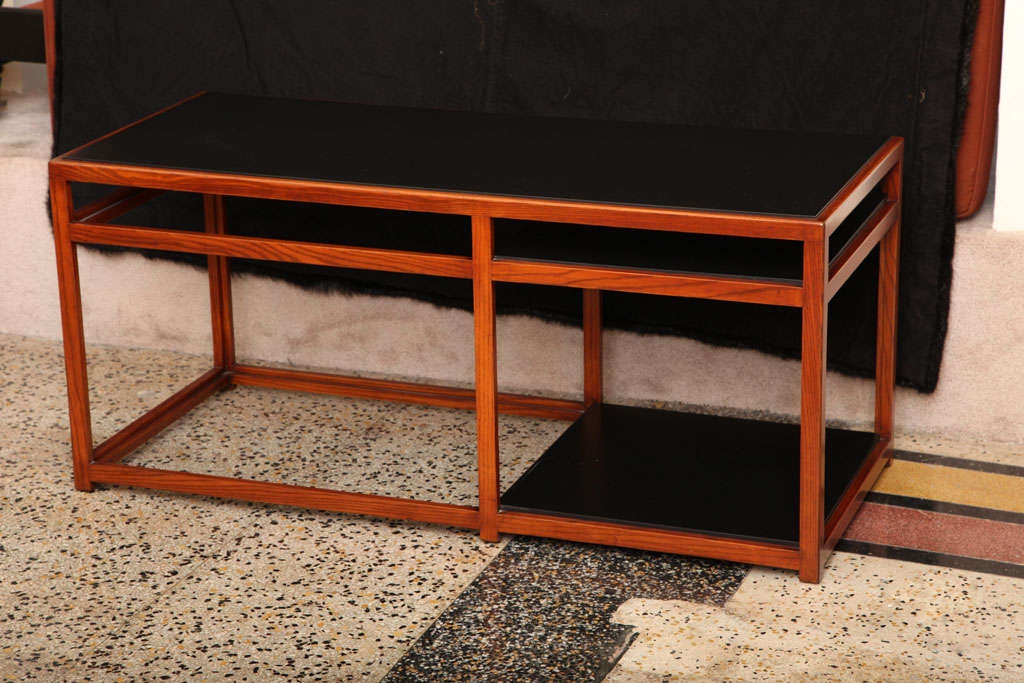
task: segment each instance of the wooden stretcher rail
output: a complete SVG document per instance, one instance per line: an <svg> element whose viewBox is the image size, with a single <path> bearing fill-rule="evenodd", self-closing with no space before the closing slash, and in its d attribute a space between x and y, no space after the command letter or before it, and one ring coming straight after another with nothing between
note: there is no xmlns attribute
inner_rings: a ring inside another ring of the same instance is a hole
<svg viewBox="0 0 1024 683"><path fill-rule="evenodd" d="M900 202L885 201L876 208L836 257L832 259L829 265L829 278L826 290L826 297L830 300L856 270L871 251L895 223L900 213Z"/></svg>
<svg viewBox="0 0 1024 683"><path fill-rule="evenodd" d="M344 396L375 399L471 410L475 408L475 392L470 389L347 376L313 372L245 365L235 365L230 368L230 381L236 384ZM563 420L576 420L585 408L581 402L504 393L497 393L497 408L500 413Z"/></svg>
<svg viewBox="0 0 1024 683"><path fill-rule="evenodd" d="M364 378L294 370L243 365L234 365L229 369L214 368L138 418L96 447L93 453L92 463L114 463L120 460L214 393L232 384L400 402L471 410L475 408L475 392L470 389ZM498 395L499 413L570 421L579 417L584 408L582 402L504 393Z"/></svg>
<svg viewBox="0 0 1024 683"><path fill-rule="evenodd" d="M636 269L560 264L514 260L499 260L494 263L492 270L494 280L499 281L566 286L591 290L604 290L756 303L795 307L802 306L802 286L784 281L651 271Z"/></svg>
<svg viewBox="0 0 1024 683"><path fill-rule="evenodd" d="M75 211L72 216L73 221L92 224L99 224L110 221L147 202L157 196L163 194L163 190L155 190L132 188L120 188L111 193Z"/></svg>
<svg viewBox="0 0 1024 683"><path fill-rule="evenodd" d="M854 209L902 160L904 143L901 138L890 138L880 149L858 172L823 210L817 217L824 223L826 236L831 235L849 215Z"/></svg>
<svg viewBox="0 0 1024 683"><path fill-rule="evenodd" d="M547 537L578 542L626 547L720 559L791 569L799 569L799 552L797 548L771 543L712 536L653 528L528 513L499 511L497 521L499 532Z"/></svg>
<svg viewBox="0 0 1024 683"><path fill-rule="evenodd" d="M322 488L299 486L118 464L92 464L89 469L90 479L97 483L125 485L191 494L207 495L263 503L289 505L322 510L410 520L469 528L478 528L478 511L474 507L365 494L336 491Z"/></svg>
<svg viewBox="0 0 1024 683"><path fill-rule="evenodd" d="M214 368L140 417L96 447L93 454L93 463L108 463L117 461L158 433L212 394L230 384L230 377L219 368Z"/></svg>
<svg viewBox="0 0 1024 683"><path fill-rule="evenodd" d="M127 226L102 225L72 222L69 227L71 242L132 247L159 250L351 268L463 278L471 278L471 260L467 257L302 242Z"/></svg>
<svg viewBox="0 0 1024 683"><path fill-rule="evenodd" d="M833 512L826 521L824 551L826 555L831 552L852 520L868 492L877 480L884 468L891 462L893 454L892 439L882 437L869 454Z"/></svg>

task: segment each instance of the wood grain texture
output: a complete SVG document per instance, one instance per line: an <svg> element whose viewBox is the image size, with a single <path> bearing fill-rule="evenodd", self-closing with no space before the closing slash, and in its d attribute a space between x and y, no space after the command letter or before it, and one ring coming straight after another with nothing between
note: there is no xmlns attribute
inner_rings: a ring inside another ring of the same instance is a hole
<svg viewBox="0 0 1024 683"><path fill-rule="evenodd" d="M211 319L214 365L219 368L227 368L235 364L235 348L230 267L226 256L207 256ZM223 236L226 232L223 196L215 195L204 195L204 219L206 233Z"/></svg>
<svg viewBox="0 0 1024 683"><path fill-rule="evenodd" d="M466 257L324 244L217 234L208 234L151 228L73 223L70 228L73 241L80 243L102 244L274 261L464 278L471 277L472 269L471 260Z"/></svg>
<svg viewBox="0 0 1024 683"><path fill-rule="evenodd" d="M801 286L783 281L690 274L680 274L615 267L586 266L513 260L499 260L494 263L493 276L496 281L540 284L581 288L754 303L795 307L801 306Z"/></svg>
<svg viewBox="0 0 1024 683"><path fill-rule="evenodd" d="M498 541L497 516L499 496L499 472L497 404L496 321L495 292L491 272L494 254L494 238L493 219L488 216L472 216L472 231L475 357L478 466L479 490L480 536L485 540Z"/></svg>
<svg viewBox="0 0 1024 683"><path fill-rule="evenodd" d="M862 167L822 211L817 218L825 225L825 235L831 235L854 209L867 195L874 188L884 179L902 158L904 146L903 138L892 136Z"/></svg>
<svg viewBox="0 0 1024 683"><path fill-rule="evenodd" d="M583 289L583 341L584 379L584 405L589 406L602 401L603 392L602 383L603 370L602 363L602 324L601 291L596 289Z"/></svg>
<svg viewBox="0 0 1024 683"><path fill-rule="evenodd" d="M467 215L488 215L492 217L667 231L798 240L821 232L821 222L806 219L723 212L657 209L622 205L521 198L310 181L141 167L68 160L63 155L50 162L51 172L66 180L179 191L400 210Z"/></svg>
<svg viewBox="0 0 1024 683"><path fill-rule="evenodd" d="M90 471L97 483L116 484L263 503L289 505L321 510L359 514L395 519L411 520L476 529L478 516L476 509L472 507L331 490L313 487L308 487L117 464L94 464Z"/></svg>
<svg viewBox="0 0 1024 683"><path fill-rule="evenodd" d="M880 242L878 301L876 340L875 419L875 432L885 438L892 438L894 431L894 403L898 294L899 284L900 220L898 216ZM903 162L902 157L886 180L885 191L889 199L901 207Z"/></svg>
<svg viewBox="0 0 1024 683"><path fill-rule="evenodd" d="M75 489L86 491L92 491L88 468L93 454L93 441L92 437L81 295L77 252L69 233L69 218L73 208L69 183L57 179L51 179L50 192L60 303L68 398Z"/></svg>
<svg viewBox="0 0 1024 683"><path fill-rule="evenodd" d="M297 370L240 365L231 367L231 381L236 384L269 388L391 401L472 410L476 407L475 392L471 389L329 374ZM497 409L501 413L560 420L574 420L583 412L582 402L504 393L498 393L497 398Z"/></svg>
<svg viewBox="0 0 1024 683"><path fill-rule="evenodd" d="M782 545L620 524L582 520L550 515L501 511L498 516L498 528L501 532L545 537L566 540L720 559L790 569L798 569L800 557L798 549Z"/></svg>
<svg viewBox="0 0 1024 683"><path fill-rule="evenodd" d="M829 277L826 296L830 301L897 220L901 208L899 203L887 200L875 210L829 265Z"/></svg>
<svg viewBox="0 0 1024 683"><path fill-rule="evenodd" d="M194 381L117 432L94 449L93 463L113 463L123 458L185 414L212 394L230 384L230 377L221 368L213 368Z"/></svg>
<svg viewBox="0 0 1024 683"><path fill-rule="evenodd" d="M822 548L824 527L824 474L825 408L824 385L826 366L827 302L825 298L827 239L805 240L803 254L803 290L801 372L800 499L799 513L800 579L805 582L817 583L820 579L823 562Z"/></svg>

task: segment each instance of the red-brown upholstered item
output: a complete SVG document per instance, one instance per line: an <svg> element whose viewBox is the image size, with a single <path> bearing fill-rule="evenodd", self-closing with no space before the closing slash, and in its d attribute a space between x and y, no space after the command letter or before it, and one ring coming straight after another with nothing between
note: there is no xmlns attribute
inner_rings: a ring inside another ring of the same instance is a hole
<svg viewBox="0 0 1024 683"><path fill-rule="evenodd" d="M993 153L999 95L1004 0L981 0L971 57L969 91L963 131L957 159L955 197L957 218L964 218L973 214L982 204L987 192Z"/></svg>

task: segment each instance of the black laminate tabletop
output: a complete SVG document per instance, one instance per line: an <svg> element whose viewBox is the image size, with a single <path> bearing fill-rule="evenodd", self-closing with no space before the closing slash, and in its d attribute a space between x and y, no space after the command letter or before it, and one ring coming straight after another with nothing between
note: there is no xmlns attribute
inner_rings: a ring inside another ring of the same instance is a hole
<svg viewBox="0 0 1024 683"><path fill-rule="evenodd" d="M680 125L488 114L206 93L64 157L68 159L148 167L416 189L665 208L728 211L814 218L883 144L887 138L684 126Z"/></svg>

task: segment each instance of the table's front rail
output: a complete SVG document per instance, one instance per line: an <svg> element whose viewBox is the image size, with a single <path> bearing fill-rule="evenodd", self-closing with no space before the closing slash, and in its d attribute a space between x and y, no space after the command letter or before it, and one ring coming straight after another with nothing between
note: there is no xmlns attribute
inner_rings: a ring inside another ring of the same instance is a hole
<svg viewBox="0 0 1024 683"><path fill-rule="evenodd" d="M821 233L822 220L793 217L674 209L447 192L390 187L383 187L147 167L129 166L70 160L58 157L49 164L51 177L63 181L161 190L398 210L591 225L772 239L803 240Z"/></svg>
<svg viewBox="0 0 1024 683"><path fill-rule="evenodd" d="M54 160L50 168L69 391L76 487L88 491L96 481L479 528L484 538L495 538L500 531L690 554L800 570L801 579L816 581L826 557L891 453L893 344L902 142L894 139L877 153L816 220L737 214L669 210L322 183ZM800 547L668 530L498 510L497 412L572 420L601 398L600 289L802 307L804 322ZM470 507L129 466L118 461L211 394L231 384L239 384L418 403L478 410L480 506ZM243 365L235 362L227 259L231 257L474 279L477 364L476 390ZM215 332L215 368L96 447L92 445L75 244L82 243L204 254L210 257L211 302ZM537 220L642 229L804 241L804 278L796 281L517 260L495 260L493 249L494 218ZM824 356L824 334L828 301L879 243L883 256L879 305L879 349L876 406L879 441L834 512L825 520L821 506ZM223 225L222 195L459 214L473 218L473 257L246 237L228 234ZM570 286L584 290L584 401L568 401L496 392L493 285L498 281ZM111 224L116 218L166 190L204 193L208 228L202 233ZM875 185L884 184L889 200L878 207L831 262L827 260L829 235ZM70 181L127 186L76 211L70 197Z"/></svg>

